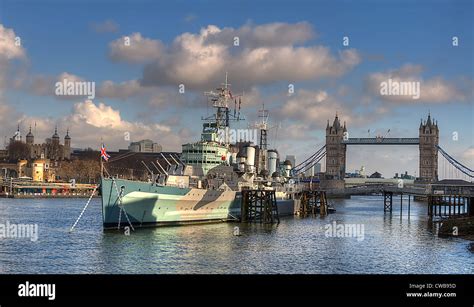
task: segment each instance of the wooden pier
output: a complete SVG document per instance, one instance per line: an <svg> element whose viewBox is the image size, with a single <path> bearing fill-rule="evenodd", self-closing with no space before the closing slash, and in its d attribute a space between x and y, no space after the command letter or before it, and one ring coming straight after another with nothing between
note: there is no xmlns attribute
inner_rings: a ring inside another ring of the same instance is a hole
<svg viewBox="0 0 474 307"><path fill-rule="evenodd" d="M438 217L442 218L460 216L474 216L474 211L472 205L474 202L474 197L470 197L464 196L457 194L452 195L428 195L428 214L431 218Z"/></svg>
<svg viewBox="0 0 474 307"><path fill-rule="evenodd" d="M325 191L313 190L306 190L301 192L300 197L300 201L299 210L296 212L301 216L314 215L318 213L323 216L328 214L328 206L327 199Z"/></svg>
<svg viewBox="0 0 474 307"><path fill-rule="evenodd" d="M241 222L257 222L269 224L274 223L280 223L276 199L275 190L263 190L259 189L257 190L242 190L241 215Z"/></svg>
<svg viewBox="0 0 474 307"><path fill-rule="evenodd" d="M408 216L410 216L411 196L417 201L416 197L421 195L426 199L428 215L431 218L444 218L470 216L474 216L474 210L473 206L474 202L474 198L471 185L469 185L469 190L461 186L445 186L438 184L426 190L425 194L404 189L393 189L388 188L381 191L383 195L384 213L388 213L392 214L393 210L393 202L396 195L400 195L400 217L403 213L403 196L408 195Z"/></svg>

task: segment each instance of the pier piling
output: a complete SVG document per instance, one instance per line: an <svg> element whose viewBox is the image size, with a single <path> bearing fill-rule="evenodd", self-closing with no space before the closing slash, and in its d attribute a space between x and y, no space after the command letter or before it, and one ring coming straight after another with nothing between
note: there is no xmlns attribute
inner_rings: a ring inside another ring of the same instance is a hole
<svg viewBox="0 0 474 307"><path fill-rule="evenodd" d="M383 190L384 202L384 212L388 212L392 213L393 194L393 192L385 191L384 192Z"/></svg>
<svg viewBox="0 0 474 307"><path fill-rule="evenodd" d="M450 217L454 217L468 215L472 214L471 210L470 205L472 197L466 197L459 194L441 195L437 195L433 194L428 196L428 215L430 218L437 217L443 218Z"/></svg>
<svg viewBox="0 0 474 307"><path fill-rule="evenodd" d="M400 217L402 217L403 205L403 193L401 193L400 196Z"/></svg>
<svg viewBox="0 0 474 307"><path fill-rule="evenodd" d="M411 201L411 195L408 195L408 217L410 217L410 213Z"/></svg>
<svg viewBox="0 0 474 307"><path fill-rule="evenodd" d="M241 221L244 222L276 223L279 223L279 219L278 208L276 202L276 196L274 190L242 190L241 215Z"/></svg>
<svg viewBox="0 0 474 307"><path fill-rule="evenodd" d="M300 201L300 205L298 213L301 216L307 216L310 214L314 215L318 213L323 216L328 214L328 206L326 192L324 191L309 190L305 190L301 192Z"/></svg>

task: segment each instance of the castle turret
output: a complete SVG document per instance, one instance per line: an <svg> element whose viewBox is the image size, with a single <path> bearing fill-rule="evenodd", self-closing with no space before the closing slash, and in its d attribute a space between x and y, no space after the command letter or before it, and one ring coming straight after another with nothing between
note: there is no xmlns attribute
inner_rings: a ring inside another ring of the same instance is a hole
<svg viewBox="0 0 474 307"><path fill-rule="evenodd" d="M57 131L57 125L55 128L55 131L51 139L52 139L52 142L55 143L59 144L59 139L60 139L58 134Z"/></svg>
<svg viewBox="0 0 474 307"><path fill-rule="evenodd" d="M31 128L31 124L29 130L29 131L27 135L26 136L26 145L28 146L29 154L29 158L34 158L35 156L34 136L32 133Z"/></svg>
<svg viewBox="0 0 474 307"><path fill-rule="evenodd" d="M69 135L69 129L67 129L67 132L65 137L64 138L64 159L65 159L69 160L71 156L71 138Z"/></svg>
<svg viewBox="0 0 474 307"><path fill-rule="evenodd" d="M21 141L22 137L21 138L20 126L18 123L17 130L14 135L11 139L11 141Z"/></svg>
<svg viewBox="0 0 474 307"><path fill-rule="evenodd" d="M51 142L47 149L47 153L46 154L47 158L48 158L55 161L57 160L61 160L63 157L62 145L60 143L60 138L57 132L57 127L56 125L55 130L55 131L51 138Z"/></svg>
<svg viewBox="0 0 474 307"><path fill-rule="evenodd" d="M31 126L30 126L28 134L26 136L26 144L31 145L35 144L34 143L34 135L33 135L31 130Z"/></svg>

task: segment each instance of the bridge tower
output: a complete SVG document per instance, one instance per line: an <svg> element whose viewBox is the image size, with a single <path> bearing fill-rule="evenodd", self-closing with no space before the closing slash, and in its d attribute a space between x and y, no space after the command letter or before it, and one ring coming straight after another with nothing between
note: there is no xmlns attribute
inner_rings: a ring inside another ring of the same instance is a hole
<svg viewBox="0 0 474 307"><path fill-rule="evenodd" d="M326 174L329 178L334 179L344 179L345 175L346 157L346 144L342 143L344 139L344 133L347 132L346 125L344 121L344 126L341 126L337 113L333 123L331 127L328 120L326 131Z"/></svg>
<svg viewBox="0 0 474 307"><path fill-rule="evenodd" d="M419 150L420 154L419 163L419 180L422 182L433 182L438 181L438 151L437 146L439 143L439 131L437 123L434 119L432 120L429 113L426 122L421 121L419 129Z"/></svg>

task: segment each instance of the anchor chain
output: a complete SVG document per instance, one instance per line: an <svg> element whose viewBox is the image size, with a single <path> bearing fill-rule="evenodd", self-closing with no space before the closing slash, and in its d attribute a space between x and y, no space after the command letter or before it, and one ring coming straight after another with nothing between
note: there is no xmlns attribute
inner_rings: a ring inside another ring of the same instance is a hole
<svg viewBox="0 0 474 307"><path fill-rule="evenodd" d="M79 216L76 220L75 222L70 229L69 232L72 232L78 223L79 221L82 217L85 211L90 203L92 199L95 194L96 191L99 186L98 184L97 186L95 186L91 195L86 203L86 204L82 210Z"/></svg>
<svg viewBox="0 0 474 307"><path fill-rule="evenodd" d="M124 189L122 186L119 192L119 190L116 182L114 178L113 179L113 183L116 189L116 190L118 197L118 205L120 209L119 214L118 230L119 229L120 229L121 222L121 218L122 212L123 211L129 225L134 232L134 228L130 220L122 202L123 193Z"/></svg>
<svg viewBox="0 0 474 307"><path fill-rule="evenodd" d="M117 230L120 230L121 222L122 210L122 206L119 205L120 210L119 213L119 218L118 223Z"/></svg>

